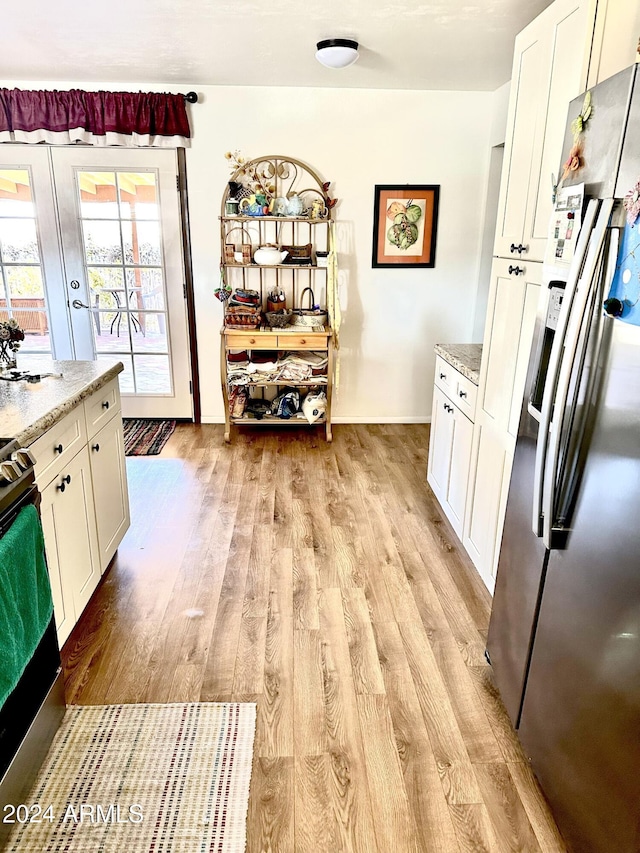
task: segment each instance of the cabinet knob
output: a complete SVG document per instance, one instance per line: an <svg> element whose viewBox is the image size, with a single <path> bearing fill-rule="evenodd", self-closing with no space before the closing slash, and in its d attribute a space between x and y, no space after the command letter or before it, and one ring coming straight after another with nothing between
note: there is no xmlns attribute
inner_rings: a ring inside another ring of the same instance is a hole
<svg viewBox="0 0 640 853"><path fill-rule="evenodd" d="M439 376L440 379L442 380L446 379L446 374L444 373L440 373Z"/></svg>
<svg viewBox="0 0 640 853"><path fill-rule="evenodd" d="M62 453L64 449L62 444L59 444L53 447L55 453L61 454Z"/></svg>
<svg viewBox="0 0 640 853"><path fill-rule="evenodd" d="M99 453L100 447L99 443L95 443L97 444L92 445L92 450Z"/></svg>
<svg viewBox="0 0 640 853"><path fill-rule="evenodd" d="M466 398L467 396L467 392L465 391L460 390L459 392L459 396L462 398Z"/></svg>
<svg viewBox="0 0 640 853"><path fill-rule="evenodd" d="M517 276L525 273L525 269L518 266L514 266L510 265L509 264L508 271L511 276L512 274Z"/></svg>
<svg viewBox="0 0 640 853"><path fill-rule="evenodd" d="M510 247L511 253L518 253L520 256L524 251L524 253L528 252L529 247L522 244L521 243L516 246L513 242Z"/></svg>
<svg viewBox="0 0 640 853"><path fill-rule="evenodd" d="M446 403L444 403L444 410L450 413L453 412L453 407L452 407Z"/></svg>
<svg viewBox="0 0 640 853"><path fill-rule="evenodd" d="M110 405L109 401L107 400L105 400L102 404L102 408L106 410L109 409Z"/></svg>
<svg viewBox="0 0 640 853"><path fill-rule="evenodd" d="M306 344L306 339L302 338L300 341L301 346L302 345Z"/></svg>
<svg viewBox="0 0 640 853"><path fill-rule="evenodd" d="M249 341L250 344L255 344L256 342L255 338L250 338Z"/></svg>
<svg viewBox="0 0 640 853"><path fill-rule="evenodd" d="M61 492L64 492L66 488L66 485L70 484L71 480L71 475L67 475L62 477L62 482L58 485L55 488Z"/></svg>

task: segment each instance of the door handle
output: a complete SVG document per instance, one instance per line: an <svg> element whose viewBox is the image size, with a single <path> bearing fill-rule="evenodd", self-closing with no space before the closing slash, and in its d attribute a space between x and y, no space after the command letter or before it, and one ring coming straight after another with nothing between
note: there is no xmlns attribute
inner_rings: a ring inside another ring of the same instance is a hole
<svg viewBox="0 0 640 853"><path fill-rule="evenodd" d="M85 304L78 299L74 299L71 304L76 309L84 308L89 310L90 306Z"/></svg>
<svg viewBox="0 0 640 853"><path fill-rule="evenodd" d="M552 542L553 513L555 504L555 482L560 456L563 416L568 400L573 365L578 349L583 318L589 307L594 278L597 273L601 259L609 221L613 205L613 199L605 199L602 204L585 264L584 273L580 280L584 282L583 288L578 287L575 306L571 310L570 326L568 325L563 357L558 376L558 387L553 403L553 418L550 422L548 440L549 444L542 485L542 536L546 548L551 550Z"/></svg>
<svg viewBox="0 0 640 853"><path fill-rule="evenodd" d="M597 200L593 199L589 202L568 275L563 298L563 303L553 341L541 405L534 473L532 520L532 530L536 536L542 536L543 498L543 485L553 405L570 314L588 243L594 224L599 205Z"/></svg>

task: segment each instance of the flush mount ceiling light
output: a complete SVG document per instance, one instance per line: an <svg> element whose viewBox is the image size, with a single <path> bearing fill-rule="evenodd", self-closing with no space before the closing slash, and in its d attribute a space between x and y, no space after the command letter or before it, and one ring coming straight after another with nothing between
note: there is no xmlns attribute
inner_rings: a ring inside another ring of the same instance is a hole
<svg viewBox="0 0 640 853"><path fill-rule="evenodd" d="M354 63L358 57L358 42L351 39L337 38L335 39L326 39L317 43L316 59L325 66L331 68L344 68Z"/></svg>

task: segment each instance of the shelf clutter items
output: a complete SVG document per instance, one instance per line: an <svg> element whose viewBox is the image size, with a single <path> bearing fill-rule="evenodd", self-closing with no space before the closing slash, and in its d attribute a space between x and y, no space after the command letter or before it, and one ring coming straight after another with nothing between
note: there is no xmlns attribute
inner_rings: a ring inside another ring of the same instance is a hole
<svg viewBox="0 0 640 853"><path fill-rule="evenodd" d="M221 252L221 283L215 294L224 305L224 322L221 332L221 380L225 409L225 441L231 441L231 424L324 424L327 441L331 441L331 401L340 316L337 294L337 273L333 213L336 202L328 194L329 182L323 182L309 166L293 158L278 155L246 160L236 152L226 154L234 171L223 195L220 222Z"/></svg>

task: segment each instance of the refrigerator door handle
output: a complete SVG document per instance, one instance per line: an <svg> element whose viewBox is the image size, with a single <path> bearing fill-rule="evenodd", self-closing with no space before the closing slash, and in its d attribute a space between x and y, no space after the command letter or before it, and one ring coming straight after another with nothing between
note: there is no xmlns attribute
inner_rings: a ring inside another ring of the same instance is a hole
<svg viewBox="0 0 640 853"><path fill-rule="evenodd" d="M551 418L549 431L547 457L543 475L542 492L542 537L546 548L551 550L552 544L553 511L555 504L556 481L561 441L563 415L567 402L573 366L579 342L584 314L587 309L602 255L608 226L614 203L614 199L604 199L602 203L596 224L591 235L583 272L578 283L568 319L564 350L561 361L556 392L551 405Z"/></svg>
<svg viewBox="0 0 640 853"><path fill-rule="evenodd" d="M569 271L563 297L563 302L552 344L540 413L534 472L532 529L535 536L542 536L544 472L547 455L550 426L554 399L569 317L579 278L584 264L590 238L600 203L599 199L590 199Z"/></svg>

